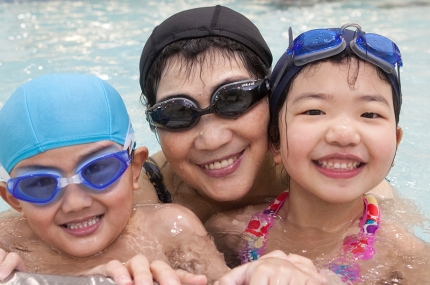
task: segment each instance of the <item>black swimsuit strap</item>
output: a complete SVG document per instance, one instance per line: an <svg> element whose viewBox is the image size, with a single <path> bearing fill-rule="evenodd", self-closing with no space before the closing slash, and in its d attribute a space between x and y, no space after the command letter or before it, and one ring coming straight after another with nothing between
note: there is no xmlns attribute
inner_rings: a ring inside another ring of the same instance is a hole
<svg viewBox="0 0 430 285"><path fill-rule="evenodd" d="M156 190L159 201L163 203L171 203L171 196L167 189L166 188L163 182L163 177L160 170L155 161L150 157L148 157L143 166L148 177L150 181Z"/></svg>

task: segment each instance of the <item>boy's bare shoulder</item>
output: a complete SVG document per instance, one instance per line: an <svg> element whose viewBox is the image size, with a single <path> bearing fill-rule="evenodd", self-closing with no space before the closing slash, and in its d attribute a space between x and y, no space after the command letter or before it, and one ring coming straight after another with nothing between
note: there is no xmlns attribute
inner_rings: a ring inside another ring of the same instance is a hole
<svg viewBox="0 0 430 285"><path fill-rule="evenodd" d="M40 239L34 232L28 224L26 220L20 216L17 212L11 211L6 214L2 214L2 216L0 219L0 247L6 250L11 251L15 251L16 249L24 251L31 251L31 246L32 242L36 241L40 241Z"/></svg>
<svg viewBox="0 0 430 285"><path fill-rule="evenodd" d="M155 227L161 230L174 230L174 228L180 228L182 231L187 230L191 230L195 233L205 234L206 230L205 230L203 225L196 215L192 211L185 207L178 204L171 203L167 204L150 204L140 205L135 208L137 216L137 219L141 220L146 226L151 227Z"/></svg>

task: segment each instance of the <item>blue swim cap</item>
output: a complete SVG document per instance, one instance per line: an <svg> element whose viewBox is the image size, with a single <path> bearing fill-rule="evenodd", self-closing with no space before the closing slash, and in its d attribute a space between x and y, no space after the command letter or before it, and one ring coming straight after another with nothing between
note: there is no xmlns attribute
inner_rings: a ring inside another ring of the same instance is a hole
<svg viewBox="0 0 430 285"><path fill-rule="evenodd" d="M11 96L0 111L0 162L9 174L18 162L51 149L68 146L108 140L124 145L129 126L129 117L124 103L118 92L106 82L95 76L78 74L51 74L36 78L20 86Z"/></svg>

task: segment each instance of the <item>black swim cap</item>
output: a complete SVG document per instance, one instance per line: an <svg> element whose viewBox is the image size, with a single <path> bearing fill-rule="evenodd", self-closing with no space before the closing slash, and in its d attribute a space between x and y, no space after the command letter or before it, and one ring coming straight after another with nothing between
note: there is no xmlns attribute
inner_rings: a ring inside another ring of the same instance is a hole
<svg viewBox="0 0 430 285"><path fill-rule="evenodd" d="M203 7L182 11L173 15L154 28L143 49L140 60L140 85L143 93L145 93L144 87L145 79L149 69L160 51L171 43L186 39L190 39L211 36L225 37L241 43L255 53L264 63L267 67L271 66L273 58L270 50L257 27L247 18L243 15L229 8L218 5L211 7Z"/></svg>

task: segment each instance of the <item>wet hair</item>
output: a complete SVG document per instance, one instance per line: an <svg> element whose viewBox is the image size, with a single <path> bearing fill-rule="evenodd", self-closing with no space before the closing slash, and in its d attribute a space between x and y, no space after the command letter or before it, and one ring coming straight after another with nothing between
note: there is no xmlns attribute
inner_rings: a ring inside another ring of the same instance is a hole
<svg viewBox="0 0 430 285"><path fill-rule="evenodd" d="M268 66L252 51L244 45L234 40L224 37L208 36L206 37L182 40L175 42L167 46L159 53L150 67L143 83L145 92L141 96L141 101L147 108L153 106L156 102L156 96L162 74L168 66L172 59L176 59L180 61L183 68L183 72L190 74L194 66L200 64L209 58L210 61L212 55L219 55L229 60L236 60L237 57L242 62L246 69L253 78L258 79L268 76L270 72L270 66Z"/></svg>
<svg viewBox="0 0 430 285"><path fill-rule="evenodd" d="M355 83L357 79L361 65L367 62L356 55L349 49L345 49L344 51L334 56L311 63L302 68L297 72L293 76L286 86L274 109L271 109L268 131L269 142L273 145L274 148L279 148L280 141L279 122L279 114L287 98L288 94L295 79L301 72L310 72L311 69L316 68L323 62L330 62L336 65L344 65L348 66L348 84L352 87ZM394 86L393 83L385 72L380 68L373 64L371 65L375 68L380 79L390 84L392 91L393 106L396 123L398 126L401 107L401 92L399 93ZM358 62L357 66L353 68L350 67L354 58Z"/></svg>

